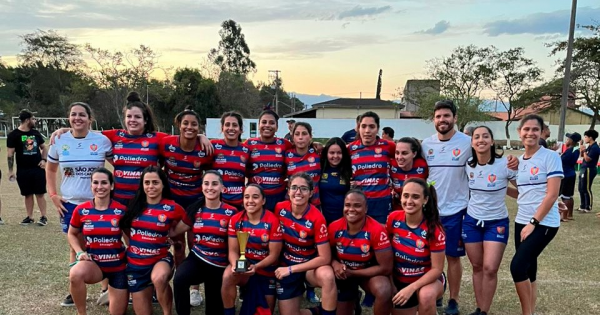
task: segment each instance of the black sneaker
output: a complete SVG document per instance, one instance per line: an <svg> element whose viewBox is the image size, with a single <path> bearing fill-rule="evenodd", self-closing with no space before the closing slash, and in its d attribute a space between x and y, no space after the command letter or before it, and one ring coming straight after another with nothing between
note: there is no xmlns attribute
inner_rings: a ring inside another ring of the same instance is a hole
<svg viewBox="0 0 600 315"><path fill-rule="evenodd" d="M27 225L31 224L35 222L32 218L28 217L26 217L26 218L22 220L20 224L23 225Z"/></svg>
<svg viewBox="0 0 600 315"><path fill-rule="evenodd" d="M443 307L443 297L442 297L436 300L436 307L439 308Z"/></svg>
<svg viewBox="0 0 600 315"><path fill-rule="evenodd" d="M468 314L471 315L480 315L482 314L480 308L476 308L476 310L472 313Z"/></svg>
<svg viewBox="0 0 600 315"><path fill-rule="evenodd" d="M156 296L156 292L154 292L152 298L152 303L153 305L157 305L159 304L158 300Z"/></svg>
<svg viewBox="0 0 600 315"><path fill-rule="evenodd" d="M63 301L61 304L61 306L66 307L70 307L75 305L72 298L71 294L69 294Z"/></svg>
<svg viewBox="0 0 600 315"><path fill-rule="evenodd" d="M41 216L39 220L37 222L38 225L41 226L46 226L48 220L46 216Z"/></svg>
<svg viewBox="0 0 600 315"><path fill-rule="evenodd" d="M4 225L4 220L3 222L2 218L0 218L0 225Z"/></svg>
<svg viewBox="0 0 600 315"><path fill-rule="evenodd" d="M448 315L458 315L459 313L459 309L457 301L454 299L450 299L448 302L448 304L445 310L445 314Z"/></svg>

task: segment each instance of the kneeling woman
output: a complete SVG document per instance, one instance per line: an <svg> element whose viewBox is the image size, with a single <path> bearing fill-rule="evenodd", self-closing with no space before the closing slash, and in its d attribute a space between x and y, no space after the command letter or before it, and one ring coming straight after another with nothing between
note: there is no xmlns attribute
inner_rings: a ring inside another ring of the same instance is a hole
<svg viewBox="0 0 600 315"><path fill-rule="evenodd" d="M328 241L328 232L324 217L319 210L309 203L314 190L314 182L308 174L301 172L290 177L288 186L289 200L278 203L275 208L275 213L279 218L283 232L283 252L280 267L275 270L275 275L278 280L276 292L279 303L280 315L315 314L331 315L336 314L337 292L333 270L330 265L331 259L331 251ZM308 284L322 288L322 301L320 309L300 310L301 297L304 291L305 280Z"/></svg>
<svg viewBox="0 0 600 315"><path fill-rule="evenodd" d="M387 230L392 239L392 245L394 256L393 280L395 288L398 292L393 296L392 301L395 306L393 315L413 315L417 314L422 315L436 314L436 300L443 296L445 285L445 277L442 271L444 266L445 248L445 236L440 223L435 190L433 186L429 187L423 179L411 178L404 183L401 199L402 210L391 213L387 222Z"/></svg>
<svg viewBox="0 0 600 315"><path fill-rule="evenodd" d="M332 264L336 278L336 284L338 288L338 315L354 314L353 309L359 293L358 289L359 285L369 294L373 295L375 299L373 314L378 315L389 315L391 311L391 285L389 276L393 267L393 256L388 236L384 227L366 214L367 210L367 198L361 190L353 189L346 194L343 213L344 217L331 223L329 230L330 245L334 249Z"/></svg>
<svg viewBox="0 0 600 315"><path fill-rule="evenodd" d="M139 315L152 314L152 295L154 286L163 314L172 314L172 291L169 283L173 269L173 256L169 251L170 245L168 238L169 230L177 224L185 215L183 208L170 199L171 195L167 178L164 172L154 166L149 166L142 171L140 185L123 218L120 225L130 239L130 245L127 249L127 266L126 273L128 280L129 290L132 294L134 312Z"/></svg>
<svg viewBox="0 0 600 315"><path fill-rule="evenodd" d="M202 176L202 190L204 198L192 204L186 210L186 214L170 234L173 237L191 229L195 237L194 245L186 259L178 267L173 281L175 297L176 314L183 315L191 314L189 286L204 283L206 298L206 314L223 314L223 303L221 295L221 291L223 274L228 263L227 230L231 217L237 212L237 208L221 202L221 194L224 190L223 179L217 171L209 170Z"/></svg>
<svg viewBox="0 0 600 315"><path fill-rule="evenodd" d="M71 218L68 234L68 242L76 252L76 259L70 271L70 291L79 315L86 315L86 284L93 284L108 278L109 289L109 312L113 315L124 314L128 304L127 278L125 272L126 265L125 254L125 247L121 240L123 232L119 227L119 222L125 213L125 207L112 199L114 188L114 181L112 173L104 168L98 168L91 174L91 189L94 197L92 201L84 202L76 207ZM85 250L81 247L80 239L83 235L85 243Z"/></svg>
<svg viewBox="0 0 600 315"><path fill-rule="evenodd" d="M243 196L244 211L237 214L230 220L228 232L229 238L228 244L229 250L228 260L230 264L223 274L223 283L221 289L225 311L224 315L235 315L236 285L249 287L242 305L242 312L248 308L253 315L257 308L269 309L273 312L275 304L275 278L274 274L282 247L282 235L279 221L276 215L264 209L266 197L261 187L256 184L249 184L245 189ZM250 264L247 272L242 273L236 272L236 262L240 257L240 245L237 238L237 232L245 232L249 233L245 252L245 256Z"/></svg>

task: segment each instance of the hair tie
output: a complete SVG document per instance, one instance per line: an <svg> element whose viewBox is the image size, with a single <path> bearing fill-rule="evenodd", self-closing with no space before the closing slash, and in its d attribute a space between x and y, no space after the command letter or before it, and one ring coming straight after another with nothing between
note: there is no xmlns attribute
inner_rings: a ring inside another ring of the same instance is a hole
<svg viewBox="0 0 600 315"><path fill-rule="evenodd" d="M435 181L427 181L427 184L429 188L433 187L436 183Z"/></svg>

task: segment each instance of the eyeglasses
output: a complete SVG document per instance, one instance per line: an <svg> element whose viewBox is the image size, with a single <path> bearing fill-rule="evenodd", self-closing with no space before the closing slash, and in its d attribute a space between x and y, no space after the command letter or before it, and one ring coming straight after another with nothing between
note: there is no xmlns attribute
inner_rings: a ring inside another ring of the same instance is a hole
<svg viewBox="0 0 600 315"><path fill-rule="evenodd" d="M303 193L305 193L309 192L309 187L307 186L301 186L293 185L291 186L290 187L290 191L295 192L299 190Z"/></svg>

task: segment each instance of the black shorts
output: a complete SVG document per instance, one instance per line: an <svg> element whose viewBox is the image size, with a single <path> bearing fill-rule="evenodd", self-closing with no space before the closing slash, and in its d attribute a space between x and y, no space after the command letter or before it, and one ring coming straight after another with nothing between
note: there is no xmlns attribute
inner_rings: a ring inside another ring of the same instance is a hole
<svg viewBox="0 0 600 315"><path fill-rule="evenodd" d="M407 309L415 307L419 305L418 294L419 290L418 290L413 293L413 294L404 305L394 305L395 310L396 309ZM398 292L403 289L409 285L411 285L408 283L402 283L398 281L398 280L394 278L393 280ZM442 272L442 275L436 280L441 282L443 286L443 291L445 294L447 283L446 274Z"/></svg>
<svg viewBox="0 0 600 315"><path fill-rule="evenodd" d="M344 280L336 279L336 285L338 293L338 302L344 302L355 301L359 296L359 288L360 282L367 278L359 278L353 277L355 278L349 278Z"/></svg>
<svg viewBox="0 0 600 315"><path fill-rule="evenodd" d="M22 196L34 195L41 195L46 193L46 183L45 170L41 168L34 168L30 169L21 170L17 169L17 182Z"/></svg>
<svg viewBox="0 0 600 315"><path fill-rule="evenodd" d="M567 177L562 179L561 181L560 190L559 194L561 198L567 200L572 199L573 195L574 197L574 192L576 180L577 176L573 176L571 177Z"/></svg>

